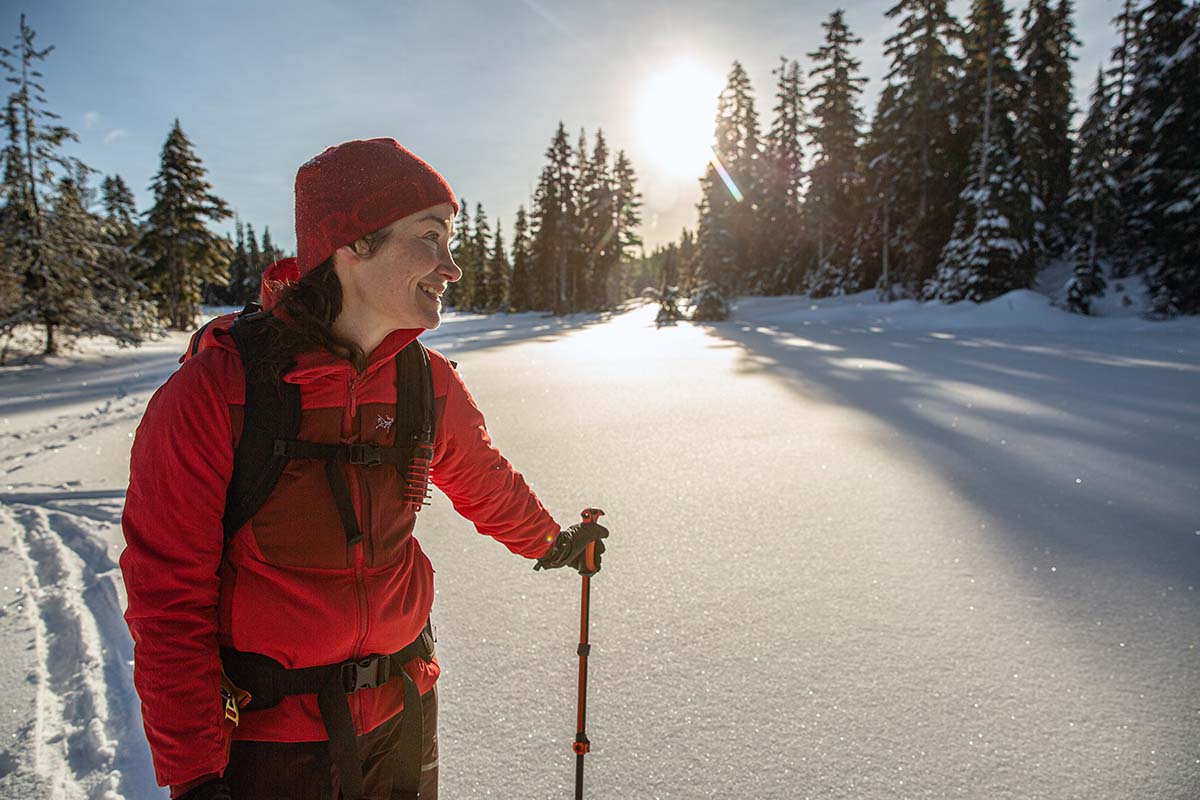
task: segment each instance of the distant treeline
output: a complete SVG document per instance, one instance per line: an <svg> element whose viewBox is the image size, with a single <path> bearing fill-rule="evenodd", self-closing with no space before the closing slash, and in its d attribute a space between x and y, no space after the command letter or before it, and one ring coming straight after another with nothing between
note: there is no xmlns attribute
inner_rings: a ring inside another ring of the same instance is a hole
<svg viewBox="0 0 1200 800"><path fill-rule="evenodd" d="M499 219L493 234L482 205L478 204L472 218L467 201L461 201L452 256L465 273L461 281L449 289L445 299L451 307L475 311L542 310L563 313L606 308L636 290L621 265L627 262L632 249L642 245L639 236L641 196L637 190L634 168L622 150L612 158L602 132L598 130L590 153L585 132L581 131L577 147L572 149L564 126L561 121L546 154L548 162L541 174L532 201L532 211L528 214L523 206L516 211L511 256L504 246Z"/></svg>
<svg viewBox="0 0 1200 800"><path fill-rule="evenodd" d="M1079 131L1072 131L1072 63L1076 46L1072 0L1031 0L1021 14L1018 38L1003 0L973 0L964 24L949 13L947 0L901 0L886 13L899 27L885 45L891 62L871 125L866 125L858 99L865 81L850 50L861 42L847 28L841 10L829 15L823 45L808 55L812 65L806 74L797 62L780 59L772 127L761 134L750 80L737 62L717 103L715 159L703 179L698 229L654 256L665 265L665 281L711 294L841 294L877 287L884 297L985 301L1009 290L1031 287L1040 268L1056 257L1073 259L1074 273L1065 289L1068 307L1086 314L1108 277L1142 275L1151 291L1152 312L1164 316L1200 310L1200 8L1180 0L1125 1L1115 21L1120 37L1109 65L1097 73L1089 110Z"/></svg>

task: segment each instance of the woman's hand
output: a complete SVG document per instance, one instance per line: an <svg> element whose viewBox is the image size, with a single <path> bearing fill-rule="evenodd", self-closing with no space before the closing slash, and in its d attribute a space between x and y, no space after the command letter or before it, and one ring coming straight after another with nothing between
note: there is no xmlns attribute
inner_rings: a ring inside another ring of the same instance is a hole
<svg viewBox="0 0 1200 800"><path fill-rule="evenodd" d="M593 522L584 522L570 527L560 532L547 554L537 561L534 570L557 568L570 566L578 570L581 575L592 576L600 570L601 556L605 550L603 539L608 537L609 533L605 527ZM594 542L595 548L593 559L594 569L587 569L585 562L586 548Z"/></svg>

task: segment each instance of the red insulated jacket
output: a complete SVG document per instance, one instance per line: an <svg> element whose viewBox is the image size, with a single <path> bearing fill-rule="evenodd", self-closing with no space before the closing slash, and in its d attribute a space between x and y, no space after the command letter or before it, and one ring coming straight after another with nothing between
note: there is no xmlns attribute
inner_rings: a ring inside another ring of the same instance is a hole
<svg viewBox="0 0 1200 800"><path fill-rule="evenodd" d="M201 348L153 395L135 436L123 522L127 547L120 559L129 601L126 619L135 642L134 677L159 784L177 784L224 770L231 738L270 741L317 741L327 739L314 696L290 696L271 709L242 714L238 728L223 720L219 645L265 654L293 669L397 651L418 637L433 605L433 571L413 532L416 515L402 504L403 481L395 467L344 465L364 540L349 546L320 461L291 461L268 501L224 548L222 517L243 415L245 380L236 345L221 326L214 326ZM522 478L491 443L483 418L460 378L443 355L430 350L437 422L432 478L460 514L515 553L533 559L543 555L560 529ZM395 355L420 331L395 331L372 352L366 370L358 375L351 364L324 351L303 354L284 380L301 386L301 440L389 444L396 403ZM368 732L402 710L402 681L350 695L351 711L359 734ZM423 694L438 678L439 665L415 659L406 668Z"/></svg>

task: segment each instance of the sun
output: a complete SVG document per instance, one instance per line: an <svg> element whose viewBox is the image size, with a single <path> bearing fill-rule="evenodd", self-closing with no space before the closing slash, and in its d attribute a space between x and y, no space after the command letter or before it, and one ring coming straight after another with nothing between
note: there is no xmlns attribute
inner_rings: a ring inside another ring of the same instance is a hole
<svg viewBox="0 0 1200 800"><path fill-rule="evenodd" d="M636 129L644 158L656 169L675 177L700 177L712 154L714 123L717 99L722 87L721 75L690 58L682 57L665 65L648 76L639 88L636 107Z"/></svg>

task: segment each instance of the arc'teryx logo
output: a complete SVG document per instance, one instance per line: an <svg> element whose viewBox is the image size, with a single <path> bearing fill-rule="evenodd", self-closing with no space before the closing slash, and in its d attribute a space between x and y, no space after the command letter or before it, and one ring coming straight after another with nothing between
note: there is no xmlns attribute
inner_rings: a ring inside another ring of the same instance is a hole
<svg viewBox="0 0 1200 800"><path fill-rule="evenodd" d="M394 421L394 417L380 414L382 415L377 415L376 430L383 429L389 431Z"/></svg>

